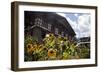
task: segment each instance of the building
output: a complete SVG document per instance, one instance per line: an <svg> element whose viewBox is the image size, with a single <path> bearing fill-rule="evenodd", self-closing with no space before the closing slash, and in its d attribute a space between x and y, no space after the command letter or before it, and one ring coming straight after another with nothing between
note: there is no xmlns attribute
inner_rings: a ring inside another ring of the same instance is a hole
<svg viewBox="0 0 100 73"><path fill-rule="evenodd" d="M84 48L84 46L90 49L90 37L83 37L79 39L79 43L78 44L82 47L83 46Z"/></svg>
<svg viewBox="0 0 100 73"><path fill-rule="evenodd" d="M30 35L34 37L36 39L40 41L44 38L46 34L51 33L52 33L57 36L60 35L63 37L65 36L68 37L69 40L72 40L75 36L76 35L74 31L68 22L65 18L53 12L37 12L29 11L25 11L24 13L24 17L25 21L24 19L25 27L24 26L25 32L24 30L25 34L26 35Z"/></svg>

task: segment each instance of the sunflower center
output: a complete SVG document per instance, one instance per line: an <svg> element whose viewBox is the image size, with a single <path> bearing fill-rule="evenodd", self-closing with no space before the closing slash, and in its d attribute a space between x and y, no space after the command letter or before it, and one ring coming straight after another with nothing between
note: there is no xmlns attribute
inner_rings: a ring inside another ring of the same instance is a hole
<svg viewBox="0 0 100 73"><path fill-rule="evenodd" d="M28 44L28 48L31 48L30 44L29 46Z"/></svg>
<svg viewBox="0 0 100 73"><path fill-rule="evenodd" d="M51 54L55 52L51 51L50 51Z"/></svg>

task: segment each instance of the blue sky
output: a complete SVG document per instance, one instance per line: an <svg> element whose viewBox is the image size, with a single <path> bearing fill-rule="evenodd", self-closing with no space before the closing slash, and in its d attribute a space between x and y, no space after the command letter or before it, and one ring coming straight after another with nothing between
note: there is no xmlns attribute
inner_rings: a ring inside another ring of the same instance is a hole
<svg viewBox="0 0 100 73"><path fill-rule="evenodd" d="M90 35L90 25L91 27L90 23L91 25L90 20L90 14L88 13L56 13L66 18L72 27L76 34L77 39L78 38L85 37L89 37Z"/></svg>

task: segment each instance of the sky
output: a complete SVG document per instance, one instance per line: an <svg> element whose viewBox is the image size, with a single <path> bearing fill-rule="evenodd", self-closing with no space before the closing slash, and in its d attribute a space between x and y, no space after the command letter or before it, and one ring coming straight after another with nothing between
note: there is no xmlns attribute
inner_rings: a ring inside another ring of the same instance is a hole
<svg viewBox="0 0 100 73"><path fill-rule="evenodd" d="M88 13L56 13L66 18L67 20L70 24L74 31L75 31L76 35L77 38L88 37L90 36L90 25L91 27L90 18L90 14Z"/></svg>

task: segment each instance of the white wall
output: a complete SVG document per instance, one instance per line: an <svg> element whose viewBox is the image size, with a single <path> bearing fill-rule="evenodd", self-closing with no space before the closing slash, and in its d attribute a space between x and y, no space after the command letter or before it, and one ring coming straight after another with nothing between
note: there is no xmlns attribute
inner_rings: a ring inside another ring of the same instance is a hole
<svg viewBox="0 0 100 73"><path fill-rule="evenodd" d="M0 0L0 73L14 73L14 72L10 70L10 63L11 59L10 61L11 57L10 56L11 52L11 48L10 44L11 46L11 40L10 42L11 38L10 40L11 30L10 31L11 27L11 10L10 12L11 7L10 3L15 0ZM100 71L100 63L99 61L99 66L97 67L79 68L76 68L64 69L48 70L32 71L26 71L25 73L31 73L35 72L36 73L43 73L41 72L45 73L49 73L53 72L51 73L57 72L62 73L60 72L65 73L87 73L85 72L92 73L99 73ZM67 4L71 4L86 5L91 5L98 6L99 12L97 13L100 13L100 4L99 6L100 0L20 0L18 1L23 1L38 2L53 3L58 3ZM100 22L98 22L98 33L99 31L100 31L100 26L99 24ZM100 45L98 47L98 52L100 52ZM98 21L100 18L100 14L98 14ZM98 34L98 37L100 37L100 33L99 32ZM97 39L99 40L98 44L99 42L100 44L100 39L100 38ZM97 60L100 61L100 58ZM100 53L98 54L99 56L100 54ZM21 72L23 73L25 72Z"/></svg>

